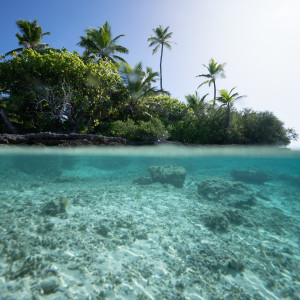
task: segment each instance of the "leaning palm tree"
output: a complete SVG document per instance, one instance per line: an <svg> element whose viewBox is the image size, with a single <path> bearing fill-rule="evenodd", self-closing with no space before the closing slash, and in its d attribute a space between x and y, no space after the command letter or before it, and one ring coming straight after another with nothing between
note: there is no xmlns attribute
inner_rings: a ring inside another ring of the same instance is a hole
<svg viewBox="0 0 300 300"><path fill-rule="evenodd" d="M137 112L140 101L144 98L151 95L155 95L159 93L156 88L151 85L156 82L159 75L159 72L153 72L151 68L147 67L146 72L143 71L143 67L141 62L138 62L133 69L127 64L123 63L120 65L119 72L122 79L127 89L129 97L127 105L130 110L131 116L133 119L136 112Z"/></svg>
<svg viewBox="0 0 300 300"><path fill-rule="evenodd" d="M42 40L45 35L50 35L50 32L47 32L43 33L42 30L41 26L37 25L37 20L36 18L33 22L29 22L25 20L21 19L16 22L16 23L21 33L22 34L18 33L16 35L19 41L19 46L22 46L21 47L10 51L5 54L5 56L10 55L14 52L21 52L25 49L42 49L50 46L49 44L41 43Z"/></svg>
<svg viewBox="0 0 300 300"><path fill-rule="evenodd" d="M162 62L163 52L164 46L171 50L171 45L169 44L174 43L169 40L172 36L173 32L168 32L169 28L169 26L167 26L164 30L160 24L158 28L153 29L154 35L149 37L148 40L150 43L149 47L155 47L152 54L155 54L161 46L160 66L160 90L163 91L162 84Z"/></svg>
<svg viewBox="0 0 300 300"><path fill-rule="evenodd" d="M121 46L117 43L119 38L125 36L124 34L118 36L112 39L111 25L107 22L105 22L102 27L98 27L98 29L92 28L86 30L86 36L80 36L81 41L77 45L81 46L81 47L85 48L84 54L85 56L96 55L99 59L108 60L116 64L116 60L123 62L125 62L125 60L117 54L119 53L124 54L128 54L129 52L127 48Z"/></svg>
<svg viewBox="0 0 300 300"><path fill-rule="evenodd" d="M199 85L198 88L207 83L208 83L210 87L212 83L214 86L214 92L213 105L215 105L216 97L216 78L219 76L225 79L224 68L226 64L219 64L212 59L210 59L209 64L208 66L207 66L203 64L204 67L206 67L209 73L207 74L203 74L195 76L198 77L204 77L208 78L208 80Z"/></svg>
<svg viewBox="0 0 300 300"><path fill-rule="evenodd" d="M236 87L234 89L233 87L229 93L228 92L227 90L219 90L220 96L216 100L222 103L222 106L226 106L226 116L225 125L225 129L228 130L230 123L230 112L233 102L243 97L247 97L245 95L243 96L239 96L239 94L237 93L232 94L232 93Z"/></svg>

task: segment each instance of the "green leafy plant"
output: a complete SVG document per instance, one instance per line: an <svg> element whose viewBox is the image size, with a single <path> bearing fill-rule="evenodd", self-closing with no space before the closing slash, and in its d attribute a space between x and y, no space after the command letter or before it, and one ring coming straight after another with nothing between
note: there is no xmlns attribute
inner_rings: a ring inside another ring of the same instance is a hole
<svg viewBox="0 0 300 300"><path fill-rule="evenodd" d="M128 54L128 49L118 44L118 39L125 35L119 35L113 39L110 23L106 22L102 26L97 29L93 28L86 29L86 36L80 36L81 41L77 44L82 47L85 48L84 55L87 56L95 55L99 58L103 60L108 60L114 63L118 61L126 62L123 58L115 54L119 53L124 54Z"/></svg>
<svg viewBox="0 0 300 300"><path fill-rule="evenodd" d="M114 123L112 132L115 135L125 138L130 141L145 142L154 142L160 139L167 139L167 133L165 128L162 122L157 118L153 118L149 121L145 122L146 121L141 121L137 123L130 119L124 122L119 120Z"/></svg>
<svg viewBox="0 0 300 300"><path fill-rule="evenodd" d="M239 94L237 93L233 93L233 92L235 88L232 88L229 93L227 90L219 90L220 96L216 100L223 104L221 105L226 107L226 115L225 128L227 131L230 125L230 112L232 105L233 107L233 102L247 96L239 96Z"/></svg>
<svg viewBox="0 0 300 300"><path fill-rule="evenodd" d="M11 59L0 62L0 92L10 95L6 104L7 114L17 122L23 131L43 131L47 130L62 131L78 131L93 132L101 122L105 121L115 113L115 104L112 98L117 98L116 94L123 93L125 88L115 65L105 61L94 62L93 59L84 59L76 52L72 53L65 50L46 49L37 51L32 49L26 49L19 55L15 56Z"/></svg>
<svg viewBox="0 0 300 300"><path fill-rule="evenodd" d="M16 36L18 40L21 47L10 51L5 54L5 56L10 55L15 52L21 52L25 49L42 49L50 46L48 45L50 44L41 43L42 40L45 35L50 35L50 32L47 32L43 33L42 30L41 26L37 25L37 19L36 19L32 22L27 21L22 19L21 19L16 22L16 23L21 33L17 33Z"/></svg>
<svg viewBox="0 0 300 300"><path fill-rule="evenodd" d="M129 108L130 114L131 119L137 119L138 114L144 112L141 112L141 104L142 100L152 95L158 94L157 88L151 85L156 82L158 76L158 72L153 72L151 68L147 67L145 73L143 70L142 62L138 62L133 69L127 64L121 64L119 70L120 75L127 89L128 94L128 98L126 100L125 107Z"/></svg>
<svg viewBox="0 0 300 300"><path fill-rule="evenodd" d="M205 81L198 86L199 89L202 85L207 84L208 84L210 87L212 83L214 87L214 94L213 103L215 106L216 96L216 78L220 76L221 78L225 78L224 70L225 64L226 63L220 64L219 64L216 62L211 58L209 62L208 66L207 66L203 64L204 67L207 68L208 72L208 74L203 74L195 76L198 77L204 77L209 79Z"/></svg>

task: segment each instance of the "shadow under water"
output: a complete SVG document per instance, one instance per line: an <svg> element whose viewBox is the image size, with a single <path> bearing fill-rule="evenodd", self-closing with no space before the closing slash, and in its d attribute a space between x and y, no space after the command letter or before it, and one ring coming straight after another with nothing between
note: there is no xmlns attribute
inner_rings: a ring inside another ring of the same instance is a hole
<svg viewBox="0 0 300 300"><path fill-rule="evenodd" d="M0 299L113 299L300 299L300 152L277 148L239 147L185 147L160 145L149 147L100 147L60 149L56 148L4 147L0 149Z"/></svg>

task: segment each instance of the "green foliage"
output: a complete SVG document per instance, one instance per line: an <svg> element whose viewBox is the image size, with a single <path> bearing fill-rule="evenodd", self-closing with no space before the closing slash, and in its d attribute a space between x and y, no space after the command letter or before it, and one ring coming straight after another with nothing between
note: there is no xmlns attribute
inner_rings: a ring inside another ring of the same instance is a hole
<svg viewBox="0 0 300 300"><path fill-rule="evenodd" d="M20 52L24 50L22 49L41 49L45 48L49 46L49 44L42 44L41 42L44 36L50 34L50 32L42 33L42 29L41 26L37 25L37 20L36 18L33 22L29 22L25 20L21 19L16 22L16 23L21 33L17 33L16 36L19 42L19 46L22 48L18 48L8 52L4 55L10 55L14 52Z"/></svg>
<svg viewBox="0 0 300 300"><path fill-rule="evenodd" d="M143 106L145 110L150 116L158 118L166 125L170 123L178 121L182 119L187 112L188 109L185 103L181 102L176 99L164 94L165 95L149 97L143 100Z"/></svg>
<svg viewBox="0 0 300 300"><path fill-rule="evenodd" d="M292 128L285 129L282 122L271 112L256 112L250 109L245 109L242 114L243 134L246 144L289 144L291 140L296 140L298 136Z"/></svg>
<svg viewBox="0 0 300 300"><path fill-rule="evenodd" d="M124 92L125 88L117 72L116 66L104 61L95 62L91 59L84 59L76 53L71 53L66 50L60 50L48 49L36 51L28 48L19 55L15 55L12 59L0 62L0 92L10 95L9 100L6 104L7 113L18 122L24 131L60 130L93 132L101 122L113 116L116 109L116 103L110 98L117 99L116 94Z"/></svg>
<svg viewBox="0 0 300 300"><path fill-rule="evenodd" d="M171 140L186 143L211 144L223 144L225 140L225 134L224 125L225 119L224 108L220 107L207 106L200 114L198 110L196 114L191 108L181 121L176 122L168 128L169 130Z"/></svg>
<svg viewBox="0 0 300 300"><path fill-rule="evenodd" d="M216 62L211 58L209 62L209 65L207 66L203 64L204 67L208 70L208 74L202 74L195 77L204 77L209 79L205 81L198 86L199 89L202 85L207 84L208 84L210 87L212 83L214 86L214 97L213 102L215 105L216 97L216 78L218 77L225 78L224 68L226 64L219 64Z"/></svg>
<svg viewBox="0 0 300 300"><path fill-rule="evenodd" d="M208 103L205 102L205 98L206 98L208 94L205 95L200 98L196 90L195 94L189 94L185 96L186 98L188 108L192 109L193 112L198 116L199 116L203 115L208 107Z"/></svg>
<svg viewBox="0 0 300 300"><path fill-rule="evenodd" d="M207 128L199 118L192 114L186 116L181 120L172 124L168 128L170 135L170 140L174 141L178 141L184 143L188 143L207 144L209 143L208 136L208 132Z"/></svg>
<svg viewBox="0 0 300 300"><path fill-rule="evenodd" d="M169 26L167 26L164 30L160 24L159 26L154 29L153 30L154 35L149 37L148 40L149 43L150 41L149 47L154 47L153 52L154 55L158 50L161 46L162 49L164 45L166 47L170 50L171 50L171 45L169 44L173 43L169 40L172 36L173 34L173 32L168 32L169 28Z"/></svg>
<svg viewBox="0 0 300 300"><path fill-rule="evenodd" d="M160 139L166 139L167 135L166 129L161 121L157 118L153 118L146 122L142 121L135 123L133 120L129 119L125 122L119 120L114 123L112 132L115 135L125 138L130 141L145 142L154 142Z"/></svg>
<svg viewBox="0 0 300 300"><path fill-rule="evenodd" d="M81 41L77 44L85 49L84 55L86 56L95 55L103 60L108 60L114 63L118 60L118 61L125 62L123 58L115 54L117 53L126 54L130 51L126 48L117 44L118 39L125 35L120 35L112 39L111 25L106 21L102 26L97 29L93 28L86 29L86 36L80 36Z"/></svg>
<svg viewBox="0 0 300 300"><path fill-rule="evenodd" d="M226 90L219 90L220 96L216 100L223 104L221 105L226 107L226 114L225 129L228 130L230 125L230 115L231 107L233 107L233 102L245 96L239 96L239 94L237 93L231 93L233 92L235 88L232 88L230 92L229 92Z"/></svg>
<svg viewBox="0 0 300 300"><path fill-rule="evenodd" d="M156 82L158 76L158 72L153 72L151 68L147 67L145 73L143 70L142 62L138 62L133 69L127 64L121 64L119 70L120 75L126 87L127 91L127 98L124 103L124 112L127 117L129 116L133 119L137 120L144 112L141 104L142 100L152 95L157 95L158 93L156 88L151 85Z"/></svg>

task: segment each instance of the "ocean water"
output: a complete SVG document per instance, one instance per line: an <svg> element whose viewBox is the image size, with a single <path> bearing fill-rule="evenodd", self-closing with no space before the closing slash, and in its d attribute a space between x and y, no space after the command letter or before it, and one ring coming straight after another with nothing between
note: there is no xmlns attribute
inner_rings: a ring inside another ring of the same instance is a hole
<svg viewBox="0 0 300 300"><path fill-rule="evenodd" d="M207 299L300 299L300 152L281 148L235 147L187 147L158 145L150 147L49 148L19 147L0 147L0 299Z"/></svg>

